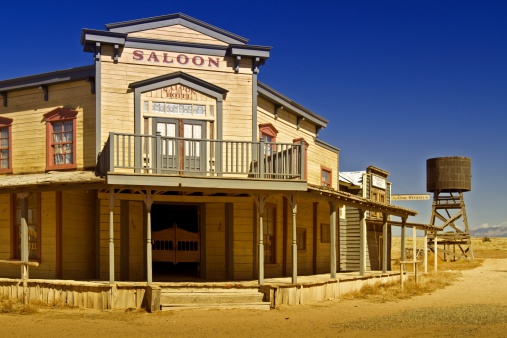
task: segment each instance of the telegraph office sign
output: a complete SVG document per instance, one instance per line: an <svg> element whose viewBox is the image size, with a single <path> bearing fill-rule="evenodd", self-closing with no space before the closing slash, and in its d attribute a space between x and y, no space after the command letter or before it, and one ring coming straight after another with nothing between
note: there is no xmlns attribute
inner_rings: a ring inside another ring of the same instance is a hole
<svg viewBox="0 0 507 338"><path fill-rule="evenodd" d="M386 187L386 181L384 178L374 175L372 175L372 186L376 187L377 188L384 189L385 191Z"/></svg>

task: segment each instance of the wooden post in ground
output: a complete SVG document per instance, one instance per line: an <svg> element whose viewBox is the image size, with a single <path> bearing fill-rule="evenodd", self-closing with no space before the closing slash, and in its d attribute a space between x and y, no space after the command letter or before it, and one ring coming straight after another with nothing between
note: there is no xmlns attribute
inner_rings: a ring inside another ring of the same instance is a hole
<svg viewBox="0 0 507 338"><path fill-rule="evenodd" d="M424 273L427 274L428 272L428 248L427 241L428 239L427 230L424 230Z"/></svg>
<svg viewBox="0 0 507 338"><path fill-rule="evenodd" d="M438 240L435 232L434 243L434 271L437 272L438 270L437 265L438 253L437 255L438 247Z"/></svg>
<svg viewBox="0 0 507 338"><path fill-rule="evenodd" d="M337 271L336 262L336 224L337 218L336 214L337 204L334 202L329 202L330 214L330 278L336 278L336 269Z"/></svg>

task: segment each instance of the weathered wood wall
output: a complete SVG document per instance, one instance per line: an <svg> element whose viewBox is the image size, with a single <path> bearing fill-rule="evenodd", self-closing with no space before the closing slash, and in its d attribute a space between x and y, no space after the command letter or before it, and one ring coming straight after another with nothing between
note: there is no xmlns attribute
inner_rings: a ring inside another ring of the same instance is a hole
<svg viewBox="0 0 507 338"><path fill-rule="evenodd" d="M91 94L90 84L83 80L49 86L49 101L44 101L42 91L36 88L9 92L8 107L0 107L0 116L13 119L12 126L12 165L14 173L23 173L44 172L46 165L46 124L43 118L43 114L62 107L69 108L78 111L76 129L76 157L78 169L90 169L95 167L96 160L95 147L95 95Z"/></svg>

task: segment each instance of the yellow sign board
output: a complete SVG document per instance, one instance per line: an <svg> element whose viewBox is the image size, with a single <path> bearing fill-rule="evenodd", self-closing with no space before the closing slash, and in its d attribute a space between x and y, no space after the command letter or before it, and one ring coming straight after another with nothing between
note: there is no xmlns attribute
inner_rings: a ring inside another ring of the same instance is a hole
<svg viewBox="0 0 507 338"><path fill-rule="evenodd" d="M430 199L430 195L428 194L407 194L403 195L391 195L391 200L404 200L408 201L417 200L428 200Z"/></svg>

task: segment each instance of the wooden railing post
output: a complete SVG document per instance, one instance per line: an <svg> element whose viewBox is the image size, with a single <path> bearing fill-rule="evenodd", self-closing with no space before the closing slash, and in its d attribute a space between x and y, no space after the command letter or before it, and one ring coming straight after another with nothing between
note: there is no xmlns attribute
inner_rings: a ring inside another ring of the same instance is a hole
<svg viewBox="0 0 507 338"><path fill-rule="evenodd" d="M155 172L157 173L161 173L162 161L162 152L163 154L162 147L162 141L160 132L157 132L156 137L156 142L155 149L152 149L152 153L153 153L151 157L155 159L156 158L155 162L156 162Z"/></svg>
<svg viewBox="0 0 507 338"><path fill-rule="evenodd" d="M265 158L265 144L264 140L261 139L259 143L258 157L259 177L260 178L264 178L265 168L264 160Z"/></svg>
<svg viewBox="0 0 507 338"><path fill-rule="evenodd" d="M109 156L108 160L109 162L106 168L105 172L109 171L114 172L115 163L114 162L114 134L115 133L111 132L109 134Z"/></svg>

